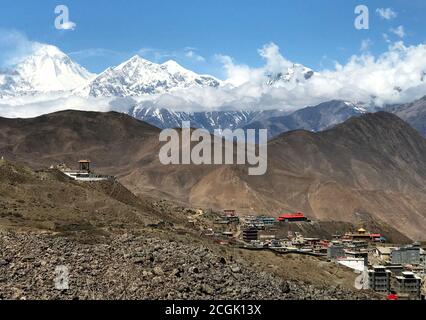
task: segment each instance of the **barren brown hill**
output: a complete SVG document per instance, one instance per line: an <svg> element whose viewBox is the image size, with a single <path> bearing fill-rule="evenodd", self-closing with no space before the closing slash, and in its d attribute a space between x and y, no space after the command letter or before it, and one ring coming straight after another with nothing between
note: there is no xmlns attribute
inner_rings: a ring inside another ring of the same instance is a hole
<svg viewBox="0 0 426 320"><path fill-rule="evenodd" d="M191 191L191 201L205 205L221 204L225 207L231 205L259 212L303 211L312 217L321 220L344 221L364 224L372 220L396 228L403 233L417 239L424 239L426 228L426 198L425 193L426 171L426 140L404 122L392 114L384 113L377 113L350 120L332 129L317 134L304 131L297 131L284 134L269 143L268 173L262 177L249 176L239 168L222 168L203 178ZM234 190L238 187L239 193Z"/></svg>
<svg viewBox="0 0 426 320"><path fill-rule="evenodd" d="M158 136L159 130L125 115L114 113L89 113L73 111L66 111L34 119L22 120L0 119L0 155L20 160L40 167L65 161L69 165L81 158L89 158L94 161L97 171L118 175L123 184L137 194L156 196L177 200L199 207L211 207L216 209L235 208L243 212L278 215L284 211L303 211L313 218L328 221L339 221L378 226L385 230L395 228L414 239L425 239L426 223L426 198L425 194L426 168L424 161L426 154L426 140L398 117L387 113L368 114L360 118L352 119L332 129L319 133L296 131L284 134L269 142L268 171L264 176L248 176L246 166L196 166L192 165L162 166L158 159Z"/></svg>
<svg viewBox="0 0 426 320"><path fill-rule="evenodd" d="M105 230L124 227L137 229L160 222L163 217L151 207L149 203L135 196L117 181L107 181L96 183L80 183L70 179L58 171L54 170L35 171L28 167L0 160L0 229L5 228L30 230L35 229L48 230L56 232L69 232L80 231L98 232Z"/></svg>
<svg viewBox="0 0 426 320"><path fill-rule="evenodd" d="M98 170L114 174L122 174L135 168L135 163L141 161L152 161L156 154L159 145L158 138L159 129L121 113L112 112L106 113L71 111L63 111L31 119L12 119L0 118L0 155L10 160L16 159L27 163L36 168L44 168L53 164L65 163L70 166L74 166L78 160L89 158L93 161Z"/></svg>
<svg viewBox="0 0 426 320"><path fill-rule="evenodd" d="M248 213L268 214L277 215L286 211L303 211L313 218L325 221L336 221L349 222L381 230L387 230L391 233L397 230L415 239L424 239L426 228L426 198L425 194L426 168L424 161L426 154L426 140L404 122L394 115L386 113L377 113L350 120L332 129L319 133L296 131L284 134L269 143L268 162L268 172L263 176L247 176L247 168L240 166L198 167L190 166L177 166L165 167L152 163L123 178L123 182L133 190L143 193L147 187L157 186L166 194L172 195L195 206L210 207L217 209L235 208ZM142 175L146 184L138 184Z"/></svg>

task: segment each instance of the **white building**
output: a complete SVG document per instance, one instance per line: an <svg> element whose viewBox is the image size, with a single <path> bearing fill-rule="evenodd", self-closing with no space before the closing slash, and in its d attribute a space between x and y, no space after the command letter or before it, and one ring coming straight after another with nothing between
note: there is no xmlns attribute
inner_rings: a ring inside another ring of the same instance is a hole
<svg viewBox="0 0 426 320"><path fill-rule="evenodd" d="M72 179L77 181L88 182L96 182L103 181L114 180L114 177L110 176L100 175L95 174L91 172L90 167L91 161L87 160L80 160L79 163L79 170L63 169L61 169L61 172Z"/></svg>
<svg viewBox="0 0 426 320"><path fill-rule="evenodd" d="M346 258L342 258L337 260L338 265L339 264L347 267L354 270L354 271L363 272L366 270L365 262L364 258L358 258L348 257Z"/></svg>

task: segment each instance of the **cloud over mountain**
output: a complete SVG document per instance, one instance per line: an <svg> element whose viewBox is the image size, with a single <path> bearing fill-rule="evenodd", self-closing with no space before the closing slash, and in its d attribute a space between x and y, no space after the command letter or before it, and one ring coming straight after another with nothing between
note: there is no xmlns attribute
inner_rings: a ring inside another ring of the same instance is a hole
<svg viewBox="0 0 426 320"><path fill-rule="evenodd" d="M97 85L96 81L90 84L91 91L96 92L100 102L87 101L87 105L103 110L116 110L118 101L119 109L123 109L123 103L129 103L128 108L146 103L150 107L171 109L181 111L244 110L264 110L277 109L290 111L332 100L340 100L379 105L411 102L426 95L426 44L406 45L401 41L394 43L390 43L387 51L378 56L373 56L367 49L352 57L344 64L336 62L334 68L316 71L287 59L274 42L264 46L257 51L264 62L263 66L254 68L225 55L217 55L216 59L221 62L226 75L224 80L215 85L208 85L210 76L198 75L181 67L175 62L158 65L142 59L137 59L145 63L137 63L135 68L130 66L122 70L118 67L109 69L97 77L103 85L108 84L108 90ZM82 90L74 90L62 95L49 96L47 92L5 102L0 100L0 114L22 116L35 115L44 110L59 110L65 106L88 108L84 106L83 97L74 97ZM76 65L65 55L51 47L42 46L56 52L49 55L49 59L35 65L51 65L50 60L66 61L67 68L51 77L52 81L61 80L64 89L73 87L66 82L67 74L77 77L85 87L91 75ZM23 57L36 53L41 44L30 41L18 33L9 33L7 37L0 37L3 44L14 44L19 62L33 60ZM28 75L25 82L19 83L22 90L34 87L33 79L44 80L32 76L46 74L34 67L26 68ZM16 74L0 74L0 86L9 90L16 88ZM164 73L164 77L159 75L157 69ZM119 69L119 78L114 71ZM49 81L48 87L55 88ZM122 81L122 79L135 79L130 81ZM59 106L53 106L56 100ZM11 106L22 106L15 109ZM115 77L109 78L110 73Z"/></svg>
<svg viewBox="0 0 426 320"><path fill-rule="evenodd" d="M424 74L426 70L426 44L408 46L401 42L389 44L388 50L377 57L366 51L359 55L354 55L344 64L336 63L334 69L325 70L314 72L308 68L290 61L281 54L278 46L272 43L265 46L258 52L265 62L263 67L253 68L245 64L236 63L231 57L222 55L218 57L223 64L227 77L225 85L218 88L193 88L188 90L169 93L165 96L146 97L147 100L155 101L158 106L187 109L204 107L208 109L217 109L233 107L237 109L266 109L283 108L296 109L304 106L311 105L334 99L372 103L379 105L408 102L424 96L426 92L426 84Z"/></svg>

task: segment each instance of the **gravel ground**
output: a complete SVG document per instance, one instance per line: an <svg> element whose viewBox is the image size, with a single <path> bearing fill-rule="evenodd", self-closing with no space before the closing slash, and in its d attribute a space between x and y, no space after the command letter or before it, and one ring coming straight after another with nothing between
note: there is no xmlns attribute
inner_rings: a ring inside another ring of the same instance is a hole
<svg viewBox="0 0 426 320"><path fill-rule="evenodd" d="M297 299L370 299L374 297L368 292L349 291L335 286L315 287L300 281L286 281L271 273L254 271L245 261L236 261L230 256L222 255L220 251L213 250L204 245L179 242L152 237L128 234L108 236L107 240L99 243L85 244L71 238L35 233L5 233L0 233L0 299L133 299ZM61 280L65 288L68 280L68 290L61 286Z"/></svg>

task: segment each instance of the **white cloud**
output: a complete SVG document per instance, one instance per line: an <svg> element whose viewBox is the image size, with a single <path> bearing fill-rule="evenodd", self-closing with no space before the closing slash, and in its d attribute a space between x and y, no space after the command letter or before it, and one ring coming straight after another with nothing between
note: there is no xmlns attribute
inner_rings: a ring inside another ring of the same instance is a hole
<svg viewBox="0 0 426 320"><path fill-rule="evenodd" d="M390 32L394 33L396 35L401 38L404 38L406 35L404 27L402 25L395 28L390 29Z"/></svg>
<svg viewBox="0 0 426 320"><path fill-rule="evenodd" d="M188 47L182 48L175 50L170 51L156 48L147 47L140 49L135 53L149 60L159 63L169 59L189 60L197 62L205 62L206 60L205 58L197 53L197 49L192 47Z"/></svg>
<svg viewBox="0 0 426 320"><path fill-rule="evenodd" d="M402 42L390 44L386 52L376 57L364 51L361 55L354 55L344 64L336 63L333 69L326 69L316 73L308 80L297 78L299 70L304 70L302 66L295 64L284 57L275 44L270 44L258 51L265 60L264 66L259 68L252 68L245 64L239 64L229 56L221 55L216 56L223 64L226 74L225 86L217 89L211 88L205 89L195 88L183 91L178 91L165 95L143 98L157 106L189 111L200 110L231 109L261 110L268 109L283 109L292 110L334 99L338 99L376 104L381 105L389 103L402 103L411 101L426 95L426 84L422 75L426 68L426 45L407 46ZM269 74L287 74L289 69L295 71L293 80L275 85L267 85Z"/></svg>
<svg viewBox="0 0 426 320"><path fill-rule="evenodd" d="M70 52L67 54L71 57L77 57L83 59L95 57L116 56L123 55L123 53L108 49L100 48L88 48L90 49L86 49Z"/></svg>
<svg viewBox="0 0 426 320"><path fill-rule="evenodd" d="M259 55L266 61L266 69L269 71L285 70L286 68L290 67L294 64L282 56L280 52L280 48L275 44L271 43L266 45L263 48L258 50Z"/></svg>
<svg viewBox="0 0 426 320"><path fill-rule="evenodd" d="M364 52L369 50L369 49L373 43L371 39L364 39L363 41L362 39L361 46L360 50Z"/></svg>
<svg viewBox="0 0 426 320"><path fill-rule="evenodd" d="M383 33L383 35L382 35L384 40L385 40L386 43L391 44L391 41L388 34L387 33Z"/></svg>
<svg viewBox="0 0 426 320"><path fill-rule="evenodd" d="M187 49L185 53L185 56L190 59L192 59L198 62L204 62L206 59L200 55L196 53L194 49Z"/></svg>
<svg viewBox="0 0 426 320"><path fill-rule="evenodd" d="M382 18L386 20L390 20L396 18L397 16L397 14L393 9L389 8L378 8L376 11L379 15Z"/></svg>
<svg viewBox="0 0 426 320"><path fill-rule="evenodd" d="M144 58L149 59L155 62L161 62L164 60L176 57L175 53L164 50L154 48L146 47L147 48L142 48L137 51L136 53Z"/></svg>
<svg viewBox="0 0 426 320"><path fill-rule="evenodd" d="M31 41L22 33L18 31L14 30L10 30L0 29L0 67L9 67L14 65L20 62L29 55L33 53L36 48L41 44L37 42Z"/></svg>
<svg viewBox="0 0 426 320"><path fill-rule="evenodd" d="M185 111L229 110L262 110L271 109L292 110L334 99L339 99L357 102L374 103L378 105L409 102L426 95L426 44L408 46L401 42L390 43L387 51L377 57L366 51L362 51L361 54L352 56L345 64L336 62L333 67L316 72L309 79L305 79L306 68L291 61L281 54L279 47L272 43L266 45L257 52L264 60L264 66L253 68L246 64L239 63L231 57L217 54L216 59L222 63L226 78L224 86L217 88L193 88L160 95L139 97L137 101L151 105ZM72 96L67 98L56 97L48 99L41 97L31 97L18 99L11 102L0 101L0 116L18 117L26 117L66 109L95 110L99 111L118 110L122 111L136 103L132 100L110 99L81 98ZM272 79L280 79L288 77L287 82L280 80L272 85L268 83Z"/></svg>
<svg viewBox="0 0 426 320"><path fill-rule="evenodd" d="M86 98L75 96L62 97L48 96L40 96L38 97L23 97L9 102L0 100L0 116L8 118L30 118L63 110L73 110L90 111L107 112L113 110L121 112L124 112L128 110L128 106L136 103L130 99L93 98Z"/></svg>

